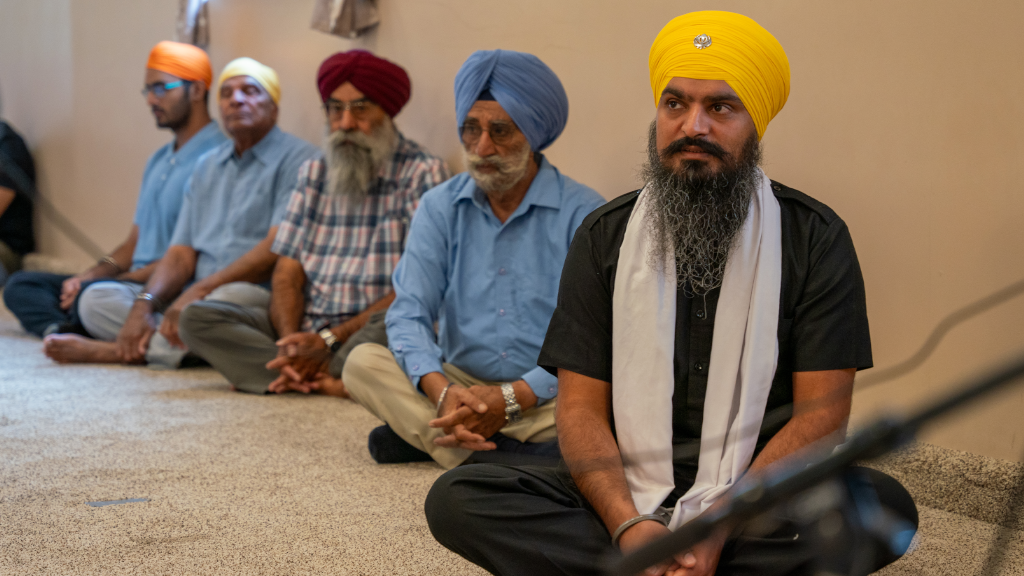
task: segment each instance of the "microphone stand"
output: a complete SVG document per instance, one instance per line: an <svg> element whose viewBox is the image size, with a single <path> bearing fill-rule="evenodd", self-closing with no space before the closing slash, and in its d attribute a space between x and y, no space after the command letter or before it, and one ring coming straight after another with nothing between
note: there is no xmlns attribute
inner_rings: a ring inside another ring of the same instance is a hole
<svg viewBox="0 0 1024 576"><path fill-rule="evenodd" d="M691 548L718 528L729 529L756 518L809 489L838 477L855 462L878 457L910 441L920 428L932 420L949 412L959 409L985 395L1009 384L1024 375L1024 353L1014 361L972 382L960 390L908 417L883 417L856 434L831 455L814 463L807 458L760 477L752 477L742 480L729 500L713 511L704 513L672 533L616 560L606 572L612 576L632 576L679 553Z"/></svg>

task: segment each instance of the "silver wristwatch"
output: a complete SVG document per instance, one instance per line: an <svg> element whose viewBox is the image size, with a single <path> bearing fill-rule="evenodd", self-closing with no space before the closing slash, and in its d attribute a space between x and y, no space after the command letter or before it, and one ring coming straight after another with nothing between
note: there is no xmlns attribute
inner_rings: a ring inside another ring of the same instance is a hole
<svg viewBox="0 0 1024 576"><path fill-rule="evenodd" d="M516 398L512 383L504 383L500 385L505 403L506 422L509 424L514 424L522 420L522 412L521 407Z"/></svg>
<svg viewBox="0 0 1024 576"><path fill-rule="evenodd" d="M325 326L325 327L319 330L318 334L323 340L326 345L331 352L334 353L341 347L341 344L337 338L329 328Z"/></svg>

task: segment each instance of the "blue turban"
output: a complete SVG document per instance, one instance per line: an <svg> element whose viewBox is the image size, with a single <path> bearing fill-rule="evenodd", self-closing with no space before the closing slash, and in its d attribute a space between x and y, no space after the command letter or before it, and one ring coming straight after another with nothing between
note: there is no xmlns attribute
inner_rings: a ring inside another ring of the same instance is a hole
<svg viewBox="0 0 1024 576"><path fill-rule="evenodd" d="M462 66L455 78L455 93L457 124L462 127L468 112L483 91L487 90L509 115L526 137L533 150L539 151L549 146L563 132L568 116L568 99L561 82L551 69L535 56L525 53L505 50L475 51Z"/></svg>

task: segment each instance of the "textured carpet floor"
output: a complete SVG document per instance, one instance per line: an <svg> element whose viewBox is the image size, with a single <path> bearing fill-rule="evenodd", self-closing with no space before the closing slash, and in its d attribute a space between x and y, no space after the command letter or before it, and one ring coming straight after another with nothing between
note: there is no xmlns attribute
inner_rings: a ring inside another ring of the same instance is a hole
<svg viewBox="0 0 1024 576"><path fill-rule="evenodd" d="M425 494L441 470L433 464L379 466L372 462L365 448L366 435L379 422L353 403L329 398L290 396L264 398L230 392L224 379L208 368L167 372L112 366L57 366L41 354L39 340L26 336L0 305L0 575L45 574L162 575L195 574L483 575L482 571L439 546L430 535L421 510ZM922 525L915 551L882 573L888 575L977 574L988 546L998 534L995 525L944 510L922 507ZM1001 573L1024 574L1024 539L1017 531L1000 540L1012 557ZM86 503L139 498L149 501L97 507Z"/></svg>

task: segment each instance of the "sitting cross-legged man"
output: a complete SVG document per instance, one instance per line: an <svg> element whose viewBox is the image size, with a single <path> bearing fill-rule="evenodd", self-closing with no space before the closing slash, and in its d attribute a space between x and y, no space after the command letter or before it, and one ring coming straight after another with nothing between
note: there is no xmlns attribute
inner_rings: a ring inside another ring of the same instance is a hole
<svg viewBox="0 0 1024 576"><path fill-rule="evenodd" d="M755 21L735 13L710 11L686 14L669 22L650 47L650 80L657 113L650 129L644 189L619 197L589 216L578 230L565 261L557 304L538 362L559 376L557 428L564 464L557 467L470 465L443 474L430 491L425 506L430 530L442 544L494 574L599 575L616 547L627 553L655 541L708 510L721 511L733 486L746 474L756 475L812 443L824 450L842 440L850 412L855 371L872 366L863 279L848 227L831 209L805 194L768 179L759 166L762 134L789 97L789 62L779 42ZM759 525L709 533L703 541L644 572L674 576L819 574L817 528L805 532L799 519L779 509ZM917 512L909 493L893 478L860 467L844 472L858 494L871 490L899 528L897 536L859 550L849 546L826 560L834 573L872 572L902 556L917 527ZM857 523L844 514L831 524L831 534L853 534ZM852 494L836 490L837 511L852 508Z"/></svg>
<svg viewBox="0 0 1024 576"><path fill-rule="evenodd" d="M280 89L276 72L250 58L238 58L227 65L219 78L217 91L224 128L232 138L208 153L198 162L185 192L182 207L167 251L146 282L101 282L90 285L82 294L78 308L82 323L97 340L81 339L70 362L145 363L154 368L176 368L188 352L178 335L178 322L182 308L199 299L223 300L263 309L269 302L269 290L254 283L268 283L277 257L269 250L303 162L320 156L316 147L276 127Z"/></svg>
<svg viewBox="0 0 1024 576"><path fill-rule="evenodd" d="M225 301L206 300L194 302L183 310L179 327L182 340L223 374L237 390L256 393L297 391L346 396L340 375L349 351L362 342L386 343L384 314L393 297L390 277L401 256L409 224L423 193L448 179L446 164L398 132L392 120L410 98L410 81L403 68L361 49L331 55L320 67L317 80L331 130L324 144L325 158L305 162L271 250L279 256L273 272L270 307L256 308Z"/></svg>
<svg viewBox="0 0 1024 576"><path fill-rule="evenodd" d="M592 190L561 174L540 152L560 136L568 116L568 99L557 76L534 55L497 50L475 52L463 65L455 79L456 115L468 170L425 194L412 222L406 249L392 277L396 297L385 317L389 349L373 343L354 347L343 370L343 381L351 397L386 423L370 433L369 450L379 463L433 459L447 469L459 465L475 452L486 457L545 457L557 452L553 420L557 380L537 365L537 357L555 302L558 278L573 233L585 216L605 201Z"/></svg>
<svg viewBox="0 0 1024 576"><path fill-rule="evenodd" d="M78 298L83 288L96 281L115 278L123 282L145 283L168 247L181 207L186 186L200 157L225 142L226 138L208 112L208 96L213 77L208 56L203 50L188 44L165 41L157 44L151 51L145 73L144 95L158 126L173 131L174 140L157 150L146 164L133 222L127 239L94 266L76 275L64 275L25 271L14 274L4 292L5 303L27 331L44 338L44 352L58 362L73 361L84 339L77 335L88 335L78 320Z"/></svg>

